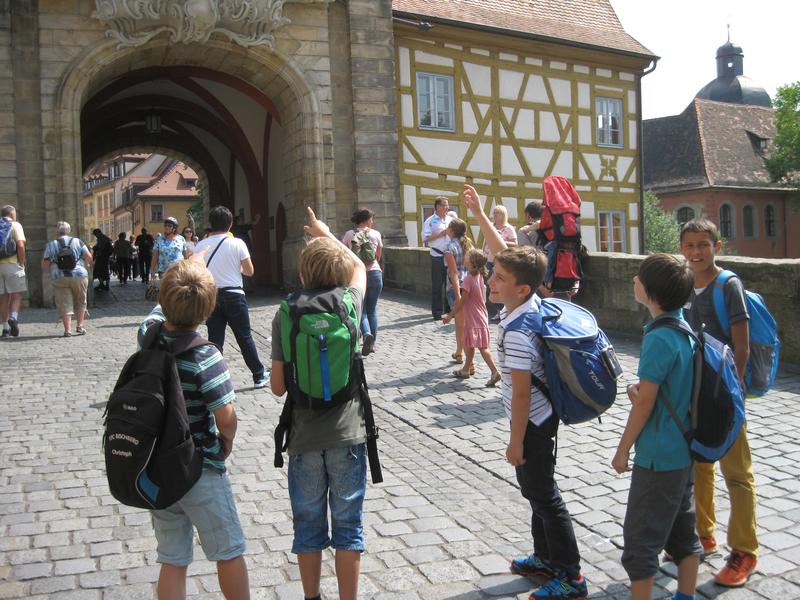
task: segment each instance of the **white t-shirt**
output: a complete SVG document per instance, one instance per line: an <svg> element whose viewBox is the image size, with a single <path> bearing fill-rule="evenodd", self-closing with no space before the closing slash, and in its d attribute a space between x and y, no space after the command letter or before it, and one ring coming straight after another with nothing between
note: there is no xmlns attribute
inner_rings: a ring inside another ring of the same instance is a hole
<svg viewBox="0 0 800 600"><path fill-rule="evenodd" d="M210 236L198 242L195 247L194 253L202 252L205 247L210 247L204 258L207 264L218 245L222 243L208 266L218 288L241 288L243 284L241 269L241 262L250 257L249 251L243 240L229 236L225 233ZM243 290L229 290L243 293Z"/></svg>
<svg viewBox="0 0 800 600"><path fill-rule="evenodd" d="M500 314L501 320L499 326L497 341L498 364L501 371L501 388L503 404L508 418L511 419L512 392L511 370L522 370L534 373L541 381L546 382L542 352L542 343L536 334L519 331L509 331L504 333L505 328L527 311L539 311L540 299L534 293L529 302L524 303L509 314L504 307ZM529 420L538 427L552 415L552 406L545 396L532 384Z"/></svg>

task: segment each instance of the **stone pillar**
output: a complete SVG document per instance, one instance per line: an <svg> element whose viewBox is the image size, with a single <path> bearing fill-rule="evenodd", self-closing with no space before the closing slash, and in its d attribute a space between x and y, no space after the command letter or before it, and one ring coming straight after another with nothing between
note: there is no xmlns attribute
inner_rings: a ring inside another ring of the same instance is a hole
<svg viewBox="0 0 800 600"><path fill-rule="evenodd" d="M350 42L350 63L351 69L354 154L354 166L356 186L356 196L351 207L362 206L371 208L376 214L376 228L381 231L388 244L407 245L402 225L402 205L400 197L396 103L395 59L391 0L349 0L348 7Z"/></svg>
<svg viewBox="0 0 800 600"><path fill-rule="evenodd" d="M18 219L24 228L26 236L26 267L30 304L43 305L43 286L41 268L42 251L47 238L47 224L45 208L42 138L38 0L11 0L10 15L11 45L10 59L12 78L14 140L16 165L16 201L10 203L16 205Z"/></svg>

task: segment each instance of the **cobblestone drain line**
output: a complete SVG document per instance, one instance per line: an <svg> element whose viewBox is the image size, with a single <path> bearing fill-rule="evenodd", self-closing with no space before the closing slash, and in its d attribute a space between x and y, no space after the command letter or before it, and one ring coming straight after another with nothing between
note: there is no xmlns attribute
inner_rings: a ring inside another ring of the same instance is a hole
<svg viewBox="0 0 800 600"><path fill-rule="evenodd" d="M423 302L388 290L380 304L382 323L377 352L366 361L381 432L380 446L387 482L368 488L364 519L369 551L363 557L362 598L527 598L533 583L507 574L507 557L530 551L529 510L503 457L508 426L495 390L482 387L489 371L479 362L477 378L461 382L451 377L452 328L431 322ZM30 310L23 314L23 338L0 344L0 382L5 398L25 398L21 404L5 403L0 412L0 598L151 598L157 570L148 513L120 506L108 495L99 448L100 409L133 343L134 329L150 306L139 300L138 287L114 287L118 301L100 299L89 324L89 336L59 340L53 311ZM798 377L782 377L774 393L750 406L750 432L759 489L759 534L763 547L758 573L744 590L725 591L709 582L712 571L722 564L720 555L701 568L701 598L800 598L800 503L797 499L800 452L796 442ZM301 598L295 557L289 553L292 530L284 470L271 468L272 432L282 401L246 386L251 379L234 344L225 347L236 386L240 431L229 467L248 544L247 558L255 598ZM592 598L627 598L626 577L619 564L621 526L629 479L612 475L608 464L624 423L628 401L622 400L601 423L561 429L559 436L559 482L574 518ZM213 564L206 562L198 548L187 588L192 598L220 597ZM269 324L276 307L276 297L253 300L251 315L262 360L268 361ZM615 339L626 370L623 386L634 377L638 342ZM322 587L330 599L336 597L332 560L325 560ZM63 350L76 353L78 368L56 378ZM658 578L657 597L665 597L674 584L667 567ZM726 520L727 502L721 493L717 507L722 521Z"/></svg>

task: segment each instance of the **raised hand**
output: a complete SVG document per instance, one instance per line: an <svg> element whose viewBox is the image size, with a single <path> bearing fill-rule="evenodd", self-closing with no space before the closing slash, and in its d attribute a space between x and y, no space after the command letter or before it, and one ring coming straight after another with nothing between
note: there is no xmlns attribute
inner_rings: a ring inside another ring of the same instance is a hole
<svg viewBox="0 0 800 600"><path fill-rule="evenodd" d="M463 200L463 204L475 215L484 210L481 204L479 195L476 189L471 184L465 184L464 187Z"/></svg>
<svg viewBox="0 0 800 600"><path fill-rule="evenodd" d="M305 233L314 237L332 237L329 227L323 222L317 219L312 207L307 207L307 213L309 220L309 224L304 226Z"/></svg>

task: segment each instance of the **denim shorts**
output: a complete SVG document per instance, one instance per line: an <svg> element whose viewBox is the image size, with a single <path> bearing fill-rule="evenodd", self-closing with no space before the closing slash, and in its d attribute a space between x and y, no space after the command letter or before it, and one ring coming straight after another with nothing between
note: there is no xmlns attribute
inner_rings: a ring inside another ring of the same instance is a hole
<svg viewBox="0 0 800 600"><path fill-rule="evenodd" d="M193 552L193 527L197 529L200 542L206 557L210 561L216 561L233 559L243 554L245 550L244 534L240 524L230 483L226 473L220 473L204 468L201 477L183 498L166 509L151 511L154 530L157 541L157 562L178 566L187 566L192 562Z"/></svg>
<svg viewBox="0 0 800 600"><path fill-rule="evenodd" d="M293 553L318 552L330 546L340 550L364 552L365 547L362 518L366 483L366 444L357 445L298 454L289 456L288 485L293 517L294 529ZM332 533L329 537L328 516L328 505L330 505Z"/></svg>

